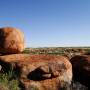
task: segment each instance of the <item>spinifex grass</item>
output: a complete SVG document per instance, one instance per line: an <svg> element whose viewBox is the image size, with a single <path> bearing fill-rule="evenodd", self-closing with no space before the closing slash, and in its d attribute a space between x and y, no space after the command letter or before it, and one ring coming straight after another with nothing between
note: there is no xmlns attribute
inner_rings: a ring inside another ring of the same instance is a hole
<svg viewBox="0 0 90 90"><path fill-rule="evenodd" d="M13 72L11 71L8 73L0 73L0 90L20 90L19 86L18 88L19 84L19 81L15 79L11 78L13 77Z"/></svg>

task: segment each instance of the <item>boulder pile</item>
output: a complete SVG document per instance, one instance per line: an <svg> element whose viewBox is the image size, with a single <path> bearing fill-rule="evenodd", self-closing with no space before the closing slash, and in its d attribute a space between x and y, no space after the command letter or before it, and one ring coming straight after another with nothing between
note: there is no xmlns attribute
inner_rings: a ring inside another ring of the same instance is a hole
<svg viewBox="0 0 90 90"><path fill-rule="evenodd" d="M85 85L89 88L90 88L90 55L79 55L73 56L70 60L64 56L50 55L46 55L42 54L38 55L34 54L33 55L29 54L25 54L21 53L24 51L24 36L23 32L16 28L8 27L4 27L6 28L0 28L0 72L8 73L11 69L14 72L16 77L13 78L18 78L19 82L20 80L20 85L22 88L22 90L65 90L71 90L70 87L72 80L72 75L74 79ZM66 88L68 89L65 89Z"/></svg>
<svg viewBox="0 0 90 90"><path fill-rule="evenodd" d="M70 85L72 80L72 66L70 62L67 58L63 56L47 55L36 55L24 54L20 53L24 50L24 36L22 32L18 29L10 27L6 27L4 28L0 28L0 55L1 53L0 60L1 70L5 71L3 72L7 72L11 69L16 72L17 77L19 80L24 90L59 90L67 85Z"/></svg>
<svg viewBox="0 0 90 90"><path fill-rule="evenodd" d="M90 55L81 55L73 56L70 60L67 58L63 56L51 55L46 55L42 54L38 55L34 54L33 55L29 54L25 54L21 53L24 51L24 36L23 32L16 28L10 27L3 27L5 28L0 28L0 71L6 73L8 73L11 69L14 73L15 71L15 77L13 78L17 78L20 82L20 86L22 87L22 90L62 90L66 88L68 88L65 90L70 90L70 86L72 81L72 73L73 75L73 79L74 79L79 82L85 85L89 88L90 88Z"/></svg>
<svg viewBox="0 0 90 90"><path fill-rule="evenodd" d="M8 73L11 69L14 73L15 71L15 77L13 78L17 78L20 82L20 86L22 87L22 90L62 90L66 88L68 88L65 90L70 90L70 86L72 81L72 75L73 73L73 78L81 83L85 85L89 88L90 88L90 55L79 55L72 57L69 61L69 59L63 56L51 55L46 55L42 54L38 55L34 54L33 55L29 54L24 54L22 53L24 49L24 36L23 32L16 28L8 27L4 27L6 28L0 28L0 71L6 73Z"/></svg>
<svg viewBox="0 0 90 90"><path fill-rule="evenodd" d="M0 64L1 64L4 71L9 71L12 67L14 71L18 72L18 75L17 76L19 77L20 81L21 82L25 89L26 90L33 90L30 88L35 87L39 89L37 90L49 90L47 89L54 90L61 90L59 89L67 85L69 86L71 84L72 78L72 66L68 59L62 56L45 55L37 55L21 54L14 54L10 55L0 56L1 63Z"/></svg>

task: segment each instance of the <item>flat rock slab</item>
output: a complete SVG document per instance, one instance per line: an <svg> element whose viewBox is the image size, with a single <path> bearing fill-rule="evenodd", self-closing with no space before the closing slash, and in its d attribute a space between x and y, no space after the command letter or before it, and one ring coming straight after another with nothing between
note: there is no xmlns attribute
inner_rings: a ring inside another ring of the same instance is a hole
<svg viewBox="0 0 90 90"><path fill-rule="evenodd" d="M50 90L60 90L58 89L52 89L55 88L56 88L60 86L60 85L63 86L65 82L66 83L70 85L70 84L72 80L72 66L68 59L67 58L63 56L47 55L37 55L21 54L14 54L10 55L0 56L0 63L2 67L3 70L5 71L9 71L10 67L11 68L16 71L18 72L18 76L21 82L23 82L23 83L25 87L25 88L29 87L28 88L33 86L33 84L31 83L34 83L37 87L38 85L38 84L43 88L45 88L41 90L49 90L47 89L50 88ZM28 81L27 84L26 84L24 80ZM53 88L53 82L55 86ZM32 89L24 89L26 90L30 90ZM38 89L40 90L42 89Z"/></svg>

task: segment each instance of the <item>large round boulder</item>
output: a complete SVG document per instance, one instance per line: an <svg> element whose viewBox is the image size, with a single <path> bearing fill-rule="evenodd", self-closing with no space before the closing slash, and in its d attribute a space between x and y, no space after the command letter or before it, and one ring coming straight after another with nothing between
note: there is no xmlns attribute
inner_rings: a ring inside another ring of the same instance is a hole
<svg viewBox="0 0 90 90"><path fill-rule="evenodd" d="M67 58L63 56L49 55L37 55L33 54L35 55L25 54L11 54L13 55L8 55L0 56L0 64L2 67L2 71L6 72L10 70L11 69L13 69L17 75L15 76L18 76L21 82L21 85L24 86L25 89L23 90L29 90L37 88L39 90L61 90L60 88L66 87L67 85L67 87L71 84L72 78L72 66L68 59Z"/></svg>
<svg viewBox="0 0 90 90"><path fill-rule="evenodd" d="M90 89L90 55L80 55L72 57L70 61L71 61L72 65L74 78L75 80L80 82L81 83L89 87Z"/></svg>
<svg viewBox="0 0 90 90"><path fill-rule="evenodd" d="M19 53L23 51L24 49L24 36L23 32L18 29L10 27L3 27L5 28L0 28L0 53L2 54L6 54Z"/></svg>

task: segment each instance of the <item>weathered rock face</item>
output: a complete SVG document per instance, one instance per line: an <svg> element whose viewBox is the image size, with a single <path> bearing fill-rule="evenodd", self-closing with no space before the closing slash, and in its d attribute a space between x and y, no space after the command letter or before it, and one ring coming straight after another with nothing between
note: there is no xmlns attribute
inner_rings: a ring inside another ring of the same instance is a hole
<svg viewBox="0 0 90 90"><path fill-rule="evenodd" d="M18 53L22 52L24 49L24 36L23 32L22 32L18 29L10 27L6 27L4 28L0 28L0 53L5 54Z"/></svg>
<svg viewBox="0 0 90 90"><path fill-rule="evenodd" d="M23 85L25 89L26 90L31 90L33 88L37 88L39 90L60 90L61 87L65 86L65 84L71 85L70 84L72 80L72 66L68 59L62 56L46 55L37 55L21 54L12 54L14 55L10 55L0 56L0 63L2 67L2 69L8 71L10 67L16 70L17 70L17 71L19 75L20 80ZM9 67L9 68L5 68L5 67Z"/></svg>
<svg viewBox="0 0 90 90"><path fill-rule="evenodd" d="M90 87L90 55L82 55L80 56L76 56L71 59L72 67L73 67L73 71L74 79L82 83L83 84L88 85L86 86Z"/></svg>
<svg viewBox="0 0 90 90"><path fill-rule="evenodd" d="M24 86L25 90L61 90L61 88L65 85L63 84L63 86L61 85L63 82L60 82L60 80L59 77L53 78L52 79L45 79L45 80L41 80L41 81L33 81L33 80L21 80L22 85ZM70 86L68 85L68 86ZM62 89L63 90L63 89ZM67 90L67 89L66 89Z"/></svg>

